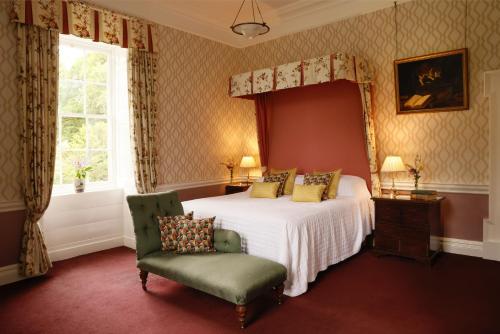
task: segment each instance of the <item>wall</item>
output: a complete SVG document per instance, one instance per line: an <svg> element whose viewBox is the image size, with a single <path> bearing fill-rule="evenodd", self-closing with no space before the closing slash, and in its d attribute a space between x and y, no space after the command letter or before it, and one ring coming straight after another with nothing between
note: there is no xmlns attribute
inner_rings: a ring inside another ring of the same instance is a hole
<svg viewBox="0 0 500 334"><path fill-rule="evenodd" d="M246 66L243 71L258 69L323 55L337 50L360 55L371 62L376 72L374 87L375 121L379 164L389 154L401 155L406 162L412 162L416 154L421 154L426 167L421 182L434 188L451 189L455 193L448 198L449 206L459 210L448 217L449 232L446 236L481 241L483 219L488 210L477 209L477 204L483 209L487 203L489 136L488 122L489 118L487 101L483 94L484 71L500 68L500 1L488 0L468 1L467 38L465 42L465 1L433 0L419 0L398 5L398 35L397 42L393 7L383 10L345 20L249 47L243 50ZM427 53L462 48L469 47L470 111L431 113L411 115L396 115L393 69L393 59L422 55ZM400 181L411 181L404 172L396 178ZM382 174L382 181L387 182L388 178ZM479 194L470 195L468 189Z"/></svg>
<svg viewBox="0 0 500 334"><path fill-rule="evenodd" d="M170 184L223 179L228 177L228 171L220 163L231 158L238 162L244 154L258 154L254 109L242 106L253 106L252 102L228 98L228 79L231 75L240 71L240 53L237 49L167 27L159 27L159 90L160 94L157 132L158 144L158 184Z"/></svg>
<svg viewBox="0 0 500 334"><path fill-rule="evenodd" d="M376 133L378 144L378 156L381 161L387 154L398 154L410 163L418 152L422 155L426 168L422 181L430 183L480 185L488 185L488 108L482 89L484 71L500 67L500 2L492 0L468 1L468 34L466 46L464 38L465 1L433 0L418 1L401 4L398 11L398 49L396 49L394 14L394 9L390 8L288 36L244 49L246 70L257 69L327 54L333 51L342 51L360 55L372 63L376 73L374 94ZM470 50L470 111L433 113L396 116L393 70L393 59L466 47Z"/></svg>

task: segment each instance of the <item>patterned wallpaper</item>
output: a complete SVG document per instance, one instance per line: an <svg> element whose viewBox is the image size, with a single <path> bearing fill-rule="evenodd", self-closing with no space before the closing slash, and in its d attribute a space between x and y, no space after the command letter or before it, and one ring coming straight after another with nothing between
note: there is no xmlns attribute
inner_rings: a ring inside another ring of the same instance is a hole
<svg viewBox="0 0 500 334"><path fill-rule="evenodd" d="M16 55L15 26L9 23L8 8L10 9L10 2L4 1L0 1L0 202L21 200L20 165L18 126L19 126L16 108Z"/></svg>
<svg viewBox="0 0 500 334"><path fill-rule="evenodd" d="M333 51L341 51L357 54L371 61L376 70L375 91L375 118L379 163L387 154L399 154L407 162L412 162L416 153L421 154L426 168L421 182L459 184L488 184L488 114L487 101L483 96L483 71L500 68L500 1L490 0L468 0L467 45L469 49L470 94L471 102L469 111L396 116L393 69L393 59L422 55L428 53L461 48L465 47L465 0L419 0L400 5L398 9L398 47L396 51L394 9L390 8L281 38L244 49L245 65L241 72L323 55ZM408 176L402 175L400 180L408 180Z"/></svg>
<svg viewBox="0 0 500 334"><path fill-rule="evenodd" d="M229 175L227 169L219 163L232 157L236 163L245 154L258 154L258 149L253 102L228 98L228 80L231 75L240 71L241 57L240 50L215 42L167 27L160 27L158 44L161 51L159 62L159 123L157 128L158 136L158 184L180 183L227 178Z"/></svg>
<svg viewBox="0 0 500 334"><path fill-rule="evenodd" d="M228 78L233 74L326 54L332 51L343 51L360 55L370 60L377 70L375 93L377 135L380 161L389 153L400 154L409 163L417 152L422 155L427 167L422 182L462 184L486 184L488 180L488 105L482 93L483 71L500 68L500 0L468 0L468 45L470 52L470 87L471 107L470 111L396 116L392 63L393 59L464 47L465 17L465 0L419 0L399 6L398 52L396 52L394 16L392 8L338 22L243 49L236 49L167 27L159 27L160 70L159 85L158 164L159 184L191 182L224 178L228 175L227 170L218 163L229 158L236 160L244 154L258 154L253 105L250 101L227 98ZM0 149L0 202L20 200L20 169L15 90L15 37L14 26L8 23L8 2L0 1Z"/></svg>

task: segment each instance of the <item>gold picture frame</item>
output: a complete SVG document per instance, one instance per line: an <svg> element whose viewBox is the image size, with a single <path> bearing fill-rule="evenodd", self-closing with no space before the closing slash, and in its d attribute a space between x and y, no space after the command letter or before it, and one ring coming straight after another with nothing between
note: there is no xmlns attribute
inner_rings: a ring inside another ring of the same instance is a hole
<svg viewBox="0 0 500 334"><path fill-rule="evenodd" d="M394 60L395 87L397 112L398 115L431 112L456 111L469 109L468 56L468 49L463 49L435 53L422 56Z"/></svg>

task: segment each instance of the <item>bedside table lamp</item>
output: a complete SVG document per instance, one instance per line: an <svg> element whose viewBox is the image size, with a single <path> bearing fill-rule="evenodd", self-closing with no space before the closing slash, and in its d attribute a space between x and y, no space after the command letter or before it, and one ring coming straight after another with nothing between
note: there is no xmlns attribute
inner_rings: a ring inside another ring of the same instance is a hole
<svg viewBox="0 0 500 334"><path fill-rule="evenodd" d="M257 167L257 165L255 159L254 160L253 156L243 156L240 163L240 168L246 168L248 169L247 180L247 184L249 184L249 177L250 169L253 168Z"/></svg>
<svg viewBox="0 0 500 334"><path fill-rule="evenodd" d="M390 174L392 178L392 187L391 189L390 198L395 198L396 193L395 188L395 183L394 181L395 173L407 171L407 170L400 156L387 156L384 161L381 170L381 172L387 173L391 173Z"/></svg>

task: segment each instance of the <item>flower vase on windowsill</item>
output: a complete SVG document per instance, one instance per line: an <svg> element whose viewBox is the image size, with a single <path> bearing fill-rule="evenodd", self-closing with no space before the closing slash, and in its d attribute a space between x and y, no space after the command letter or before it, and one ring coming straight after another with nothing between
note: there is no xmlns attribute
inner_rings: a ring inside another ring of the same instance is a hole
<svg viewBox="0 0 500 334"><path fill-rule="evenodd" d="M83 162L77 161L74 162L75 170L75 178L74 182L75 192L78 193L83 193L85 190L85 184L86 176L88 172L92 171L93 167Z"/></svg>

